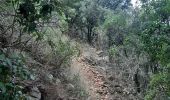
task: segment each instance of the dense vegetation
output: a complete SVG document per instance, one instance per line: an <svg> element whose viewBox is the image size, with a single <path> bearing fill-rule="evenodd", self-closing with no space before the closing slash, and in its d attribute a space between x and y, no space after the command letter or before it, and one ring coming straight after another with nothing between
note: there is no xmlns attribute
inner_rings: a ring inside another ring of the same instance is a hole
<svg viewBox="0 0 170 100"><path fill-rule="evenodd" d="M77 44L70 41L74 40L81 43L81 42L90 44L91 46L108 53L110 62L111 64L116 63L116 66L129 73L130 78L128 80L134 83L134 86L140 99L151 100L166 100L170 99L170 0L139 0L136 6L131 5L131 0L57 0L1 0L0 3L0 99L5 100L22 100L26 98L22 81L31 79L32 77L30 68L26 67L28 65L26 59L27 53L37 61L44 65L56 66L52 70L60 69L60 68L69 63L69 61L73 55L79 52Z"/></svg>

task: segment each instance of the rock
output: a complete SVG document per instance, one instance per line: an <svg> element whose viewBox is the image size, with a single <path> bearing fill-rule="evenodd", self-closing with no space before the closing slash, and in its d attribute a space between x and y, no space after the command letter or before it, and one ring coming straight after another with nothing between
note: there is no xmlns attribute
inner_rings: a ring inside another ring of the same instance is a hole
<svg viewBox="0 0 170 100"><path fill-rule="evenodd" d="M119 93L123 93L123 89L120 87L115 87L115 92Z"/></svg>
<svg viewBox="0 0 170 100"><path fill-rule="evenodd" d="M105 55L106 54L102 51L98 51L96 52L99 57L101 57Z"/></svg>
<svg viewBox="0 0 170 100"><path fill-rule="evenodd" d="M32 87L30 91L28 96L27 97L26 96L27 100L41 100L41 93L37 87Z"/></svg>
<svg viewBox="0 0 170 100"><path fill-rule="evenodd" d="M109 59L108 56L104 56L106 57L102 57L96 58L96 64L99 66L105 66L109 63Z"/></svg>
<svg viewBox="0 0 170 100"><path fill-rule="evenodd" d="M51 82L52 82L54 78L52 74L46 74L45 76L45 80Z"/></svg>
<svg viewBox="0 0 170 100"><path fill-rule="evenodd" d="M84 62L86 62L91 65L96 65L96 61L91 57L85 57L84 60Z"/></svg>
<svg viewBox="0 0 170 100"><path fill-rule="evenodd" d="M115 84L114 87L123 87L121 85L117 84Z"/></svg>
<svg viewBox="0 0 170 100"><path fill-rule="evenodd" d="M130 95L130 91L129 88L124 88L123 91L123 93L128 95L129 93Z"/></svg>
<svg viewBox="0 0 170 100"><path fill-rule="evenodd" d="M26 96L26 100L41 100L36 98L35 98L31 96Z"/></svg>
<svg viewBox="0 0 170 100"><path fill-rule="evenodd" d="M109 76L108 79L109 81L113 81L114 79L114 77L113 76Z"/></svg>
<svg viewBox="0 0 170 100"><path fill-rule="evenodd" d="M46 96L47 96L47 92L45 88L45 86L41 85L42 86L38 86L38 88L41 93L41 100L45 100Z"/></svg>
<svg viewBox="0 0 170 100"><path fill-rule="evenodd" d="M69 83L68 85L67 83L67 89L69 90L73 90L75 88L73 84Z"/></svg>
<svg viewBox="0 0 170 100"><path fill-rule="evenodd" d="M55 81L56 84L60 84L61 82L61 80L57 78Z"/></svg>
<svg viewBox="0 0 170 100"><path fill-rule="evenodd" d="M100 95L104 93L103 91L99 90L97 90L97 93L101 94Z"/></svg>

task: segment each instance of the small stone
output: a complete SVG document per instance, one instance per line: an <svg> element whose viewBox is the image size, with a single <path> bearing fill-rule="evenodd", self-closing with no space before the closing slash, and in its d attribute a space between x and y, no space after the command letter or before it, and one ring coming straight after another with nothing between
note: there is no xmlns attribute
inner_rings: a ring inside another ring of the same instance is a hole
<svg viewBox="0 0 170 100"><path fill-rule="evenodd" d="M56 84L60 84L61 82L61 80L60 79L56 79L55 82Z"/></svg>
<svg viewBox="0 0 170 100"><path fill-rule="evenodd" d="M46 74L45 78L46 80L47 81L52 82L54 78L52 74Z"/></svg>
<svg viewBox="0 0 170 100"><path fill-rule="evenodd" d="M123 91L124 94L130 94L130 93L128 89L129 88L124 88Z"/></svg>
<svg viewBox="0 0 170 100"><path fill-rule="evenodd" d="M100 57L104 56L104 52L102 51L97 51L97 55Z"/></svg>
<svg viewBox="0 0 170 100"><path fill-rule="evenodd" d="M67 83L67 89L70 90L74 89L75 88L73 84L69 83L68 85Z"/></svg>
<svg viewBox="0 0 170 100"><path fill-rule="evenodd" d="M115 77L111 76L107 78L111 81L115 80L114 79L114 78Z"/></svg>
<svg viewBox="0 0 170 100"><path fill-rule="evenodd" d="M122 93L123 92L121 88L120 87L116 87L115 90L117 93Z"/></svg>

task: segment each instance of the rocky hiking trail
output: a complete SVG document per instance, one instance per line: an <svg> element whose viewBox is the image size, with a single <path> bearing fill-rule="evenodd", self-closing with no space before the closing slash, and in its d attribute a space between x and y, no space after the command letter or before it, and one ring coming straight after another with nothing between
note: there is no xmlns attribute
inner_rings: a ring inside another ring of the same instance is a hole
<svg viewBox="0 0 170 100"><path fill-rule="evenodd" d="M108 63L108 58L106 55L105 57L101 54L103 53L102 51L98 51L94 48L86 46L85 46L82 51L82 53L79 57L72 60L71 72L75 74L78 74L80 78L80 83L83 88L89 93L89 100L111 100L110 97L109 88L107 83L106 78L105 72L107 64L106 66L107 61ZM101 65L103 64L104 66Z"/></svg>
<svg viewBox="0 0 170 100"><path fill-rule="evenodd" d="M82 52L80 56L76 58L72 59L72 63L70 69L70 70L73 75L77 75L78 74L80 78L80 86L84 88L87 93L89 94L89 98L86 100L140 100L136 98L134 90L132 90L130 86L131 84L126 80L122 78L123 77L118 75L121 73L114 65L109 63L109 57L104 52L100 50L96 50L96 49L87 45L84 45L84 47L82 47Z"/></svg>

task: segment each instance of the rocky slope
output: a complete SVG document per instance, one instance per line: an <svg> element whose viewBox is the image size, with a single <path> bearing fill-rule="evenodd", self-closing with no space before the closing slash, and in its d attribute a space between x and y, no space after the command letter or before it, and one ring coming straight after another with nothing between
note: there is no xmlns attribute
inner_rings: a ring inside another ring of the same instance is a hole
<svg viewBox="0 0 170 100"><path fill-rule="evenodd" d="M86 46L82 47L82 53L79 58L74 58L72 61L71 67L70 69L72 74L74 75L78 74L80 78L80 83L83 88L89 93L89 97L88 100L137 100L137 99L134 95L132 90L128 90L128 83L127 83L123 80L119 79L118 75L114 74L115 75L109 73L110 70L110 73L113 66L110 66L109 59L107 55L102 51L98 51L94 48L91 47L87 45L84 45ZM113 71L116 72L116 71L117 70Z"/></svg>

